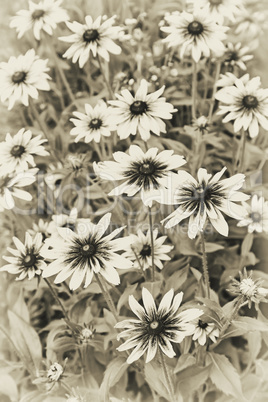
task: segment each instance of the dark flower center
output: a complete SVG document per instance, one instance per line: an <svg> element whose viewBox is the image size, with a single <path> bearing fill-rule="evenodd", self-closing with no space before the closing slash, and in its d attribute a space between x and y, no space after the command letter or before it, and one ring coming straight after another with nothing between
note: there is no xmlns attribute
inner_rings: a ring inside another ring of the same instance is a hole
<svg viewBox="0 0 268 402"><path fill-rule="evenodd" d="M150 175L154 173L155 169L155 168L154 164L149 162L148 164L148 162L143 164L142 164L139 169L140 173L141 173L145 175Z"/></svg>
<svg viewBox="0 0 268 402"><path fill-rule="evenodd" d="M17 84L25 81L27 74L23 71L17 71L19 72L15 72L12 76L12 79L13 83L17 83Z"/></svg>
<svg viewBox="0 0 268 402"><path fill-rule="evenodd" d="M32 13L32 18L33 20L38 19L39 19L44 16L45 12L44 10L38 9L36 10Z"/></svg>
<svg viewBox="0 0 268 402"><path fill-rule="evenodd" d="M191 22L188 26L188 32L193 35L200 35L204 30L204 28L202 24L198 21L195 21Z"/></svg>
<svg viewBox="0 0 268 402"><path fill-rule="evenodd" d="M95 29L89 29L85 31L83 35L83 40L86 42L91 42L96 41L99 37L99 32Z"/></svg>
<svg viewBox="0 0 268 402"><path fill-rule="evenodd" d="M25 151L25 147L21 145L15 145L11 150L10 152L12 156L19 158Z"/></svg>
<svg viewBox="0 0 268 402"><path fill-rule="evenodd" d="M33 267L36 263L37 262L37 258L35 254L31 253L29 254L27 254L23 259L23 265L27 268Z"/></svg>
<svg viewBox="0 0 268 402"><path fill-rule="evenodd" d="M162 162L149 158L142 161L132 162L130 168L124 172L124 175L127 180L128 185L132 185L134 184L139 187L142 187L145 191L152 187L156 189L160 187L159 179L163 178L166 174L167 165Z"/></svg>
<svg viewBox="0 0 268 402"><path fill-rule="evenodd" d="M262 215L258 212L253 212L250 214L250 218L251 218L253 222L258 223L262 221Z"/></svg>
<svg viewBox="0 0 268 402"><path fill-rule="evenodd" d="M147 244L145 244L140 252L140 254L142 257L146 257L151 255L151 246Z"/></svg>
<svg viewBox="0 0 268 402"><path fill-rule="evenodd" d="M213 6L220 5L222 2L222 0L210 0L210 4Z"/></svg>
<svg viewBox="0 0 268 402"><path fill-rule="evenodd" d="M237 61L239 59L238 54L237 52L233 51L227 51L225 57L225 62Z"/></svg>
<svg viewBox="0 0 268 402"><path fill-rule="evenodd" d="M201 320L198 321L198 326L203 329L207 328L208 325L209 324Z"/></svg>
<svg viewBox="0 0 268 402"><path fill-rule="evenodd" d="M162 333L164 328L164 323L158 320L158 322L155 318L154 321L150 322L147 328L147 331L149 335L158 335Z"/></svg>
<svg viewBox="0 0 268 402"><path fill-rule="evenodd" d="M255 96L251 95L247 95L243 98L242 102L244 107L246 107L248 109L252 109L257 107L258 105L258 100Z"/></svg>
<svg viewBox="0 0 268 402"><path fill-rule="evenodd" d="M99 129L102 125L102 120L97 118L95 118L91 120L89 126L92 129Z"/></svg>
<svg viewBox="0 0 268 402"><path fill-rule="evenodd" d="M148 108L147 103L143 101L136 101L130 106L130 110L132 114L136 115L140 115L144 113Z"/></svg>
<svg viewBox="0 0 268 402"><path fill-rule="evenodd" d="M83 246L81 250L83 255L84 256L89 257L94 255L97 249L96 245L89 243L91 244L87 244Z"/></svg>

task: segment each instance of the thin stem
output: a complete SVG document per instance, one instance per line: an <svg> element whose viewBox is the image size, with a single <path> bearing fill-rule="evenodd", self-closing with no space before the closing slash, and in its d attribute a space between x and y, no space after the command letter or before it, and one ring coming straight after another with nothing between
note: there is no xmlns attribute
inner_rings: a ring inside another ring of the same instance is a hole
<svg viewBox="0 0 268 402"><path fill-rule="evenodd" d="M212 119L213 111L215 100L215 96L217 89L217 81L218 81L221 69L221 62L218 62L216 65L216 69L214 82L212 95L211 98L209 113L208 118L208 123L210 124Z"/></svg>
<svg viewBox="0 0 268 402"><path fill-rule="evenodd" d="M171 402L175 402L174 393L172 382L170 377L168 371L165 361L164 355L161 349L159 349L159 352L161 365L164 375L166 382L166 387L169 395L170 401Z"/></svg>
<svg viewBox="0 0 268 402"><path fill-rule="evenodd" d="M43 278L50 290L55 299L61 308L62 311L67 322L71 321L70 320L68 314L61 301L56 292L53 288L48 279L47 278Z"/></svg>
<svg viewBox="0 0 268 402"><path fill-rule="evenodd" d="M115 99L113 91L109 82L106 76L101 63L99 55L97 53L97 59L101 73L103 77L105 84L109 93L109 95L111 99Z"/></svg>
<svg viewBox="0 0 268 402"><path fill-rule="evenodd" d="M153 228L152 217L151 210L152 212L151 207L148 206L148 214L149 220L150 232L151 244L151 248L152 266L152 282L156 281L155 280L155 272L154 255L154 245Z"/></svg>
<svg viewBox="0 0 268 402"><path fill-rule="evenodd" d="M246 141L246 133L243 129L241 132L241 152L239 162L237 169L238 172L243 172L244 164L245 149Z"/></svg>
<svg viewBox="0 0 268 402"><path fill-rule="evenodd" d="M221 330L221 336L224 335L225 332L228 328L231 323L236 317L240 308L243 304L244 298L243 296L240 296L237 300L236 306L235 307L230 318L226 321Z"/></svg>
<svg viewBox="0 0 268 402"><path fill-rule="evenodd" d="M96 280L102 292L106 302L108 306L116 321L117 323L119 320L118 315L115 306L111 297L108 289L105 282L103 281L101 277L98 273L94 273Z"/></svg>
<svg viewBox="0 0 268 402"><path fill-rule="evenodd" d="M29 105L32 112L41 130L44 134L47 140L49 140L49 137L46 125L45 124L40 117L39 113L34 103L30 97L29 99Z"/></svg>
<svg viewBox="0 0 268 402"><path fill-rule="evenodd" d="M197 64L194 60L193 62L193 67L192 84L192 118L195 119L196 119L196 110L197 86Z"/></svg>
<svg viewBox="0 0 268 402"><path fill-rule="evenodd" d="M202 254L202 260L203 274L205 282L206 288L206 297L210 298L210 284L208 268L206 252L205 247L205 240L204 233L205 232L201 231L201 236Z"/></svg>
<svg viewBox="0 0 268 402"><path fill-rule="evenodd" d="M134 247L132 245L131 248L133 252L138 263L139 267L143 273L143 267L142 266L139 258Z"/></svg>

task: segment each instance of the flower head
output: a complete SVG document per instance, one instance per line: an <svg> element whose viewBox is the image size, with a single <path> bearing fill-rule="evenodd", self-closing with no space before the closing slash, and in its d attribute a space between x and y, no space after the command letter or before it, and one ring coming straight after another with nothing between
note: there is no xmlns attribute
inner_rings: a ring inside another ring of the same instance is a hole
<svg viewBox="0 0 268 402"><path fill-rule="evenodd" d="M243 4L243 0L187 0L187 3L194 6L194 8L205 8L210 18L214 21L220 24L224 24L224 21L228 22L230 21L235 23L237 16L241 15L244 9Z"/></svg>
<svg viewBox="0 0 268 402"><path fill-rule="evenodd" d="M198 318L192 321L195 325L195 328L194 333L192 339L198 342L202 347L206 343L208 338L213 342L215 343L217 339L215 339L219 337L219 330L213 322L208 322L204 320Z"/></svg>
<svg viewBox="0 0 268 402"><path fill-rule="evenodd" d="M41 274L46 265L41 255L42 243L42 236L40 232L33 238L26 231L25 238L25 243L23 244L17 237L13 237L13 240L17 248L16 250L9 247L6 249L14 256L3 256L3 259L9 263L0 268L0 271L6 271L12 274L19 275L16 279L19 280L24 280L27 276L29 280L36 276Z"/></svg>
<svg viewBox="0 0 268 402"><path fill-rule="evenodd" d="M102 104L98 104L93 108L90 104L85 104L85 108L86 114L78 112L72 112L76 118L72 118L70 119L76 127L73 128L70 132L71 135L76 135L75 142L77 142L84 138L85 142L88 143L92 141L99 143L102 136L107 137L111 135L111 131L115 130L115 126L112 123L110 117L110 110L104 102L100 103Z"/></svg>
<svg viewBox="0 0 268 402"><path fill-rule="evenodd" d="M165 124L161 119L172 119L172 113L176 112L176 110L170 103L166 102L164 97L161 97L165 88L164 86L155 92L148 94L148 84L143 78L134 98L127 89L121 90L121 95L116 94L117 100L108 101L113 106L111 113L114 122L117 126L117 131L120 139L124 139L132 135L136 135L138 131L145 142L150 138L150 131L159 136L161 132L166 132Z"/></svg>
<svg viewBox="0 0 268 402"><path fill-rule="evenodd" d="M48 378L50 382L55 382L59 381L63 374L64 370L63 366L56 362L52 364L47 371L47 378Z"/></svg>
<svg viewBox="0 0 268 402"><path fill-rule="evenodd" d="M43 0L36 4L36 3L29 1L29 10L22 10L18 11L16 16L12 17L10 24L10 28L15 28L18 34L19 39L24 35L26 31L33 30L34 37L38 40L40 40L40 34L42 30L51 36L53 34L53 30L57 28L57 24L68 20L69 19L68 15L66 11L60 7L62 0Z"/></svg>
<svg viewBox="0 0 268 402"><path fill-rule="evenodd" d="M200 168L197 174L197 180L188 173L184 171L179 171L178 174L180 183L174 194L173 203L179 205L177 209L167 217L164 221L169 220L165 227L169 228L180 223L183 220L190 217L189 221L188 234L189 238L195 238L198 233L204 230L205 225L208 219L215 229L224 236L228 236L228 225L223 216L222 212L231 217L236 219L240 219L246 215L246 211L244 207L235 203L238 201L245 201L250 197L236 190L242 187L245 177L243 174L238 174L226 179L220 180L226 169L226 166L220 171L213 176L208 173L206 169Z"/></svg>
<svg viewBox="0 0 268 402"><path fill-rule="evenodd" d="M36 55L34 49L27 51L25 55L21 55L18 57L10 57L9 61L0 63L0 94L2 102L9 101L8 110L12 109L16 101L21 101L25 106L29 106L29 97L36 99L38 98L38 90L50 91L50 87L48 81L50 78L47 72L49 69L47 65L48 60L42 60Z"/></svg>
<svg viewBox="0 0 268 402"><path fill-rule="evenodd" d="M231 121L234 121L234 131L237 132L242 129L249 131L249 135L253 138L257 136L259 132L259 124L266 130L268 130L268 89L264 89L260 88L260 77L256 77L245 83L240 79L237 79L232 86L227 86L216 93L215 98L219 100L226 105L221 105L218 114L224 114L223 123Z"/></svg>
<svg viewBox="0 0 268 402"><path fill-rule="evenodd" d="M75 63L79 60L79 67L82 68L90 57L90 51L94 57L100 56L109 62L109 53L116 54L121 54L121 48L114 43L113 39L117 39L121 28L111 26L114 24L116 16L110 18L105 20L100 15L94 22L89 14L85 19L86 24L81 24L77 22L69 23L71 22L66 22L67 26L73 33L72 35L59 38L61 40L69 43L73 43L69 49L64 53L63 57L70 59Z"/></svg>
<svg viewBox="0 0 268 402"><path fill-rule="evenodd" d="M228 29L228 27L218 25L208 14L207 8L202 9L194 9L193 13L183 12L178 15L171 15L166 17L166 21L171 25L168 27L161 27L161 30L169 34L163 41L168 43L168 47L174 47L181 46L180 53L181 59L188 48L191 51L192 57L195 62L199 61L202 55L209 57L211 52L220 53L224 52L223 40L227 37L225 33Z"/></svg>
<svg viewBox="0 0 268 402"><path fill-rule="evenodd" d="M255 308L258 309L258 304L261 302L268 302L267 295L268 297L268 289L261 287L262 281L261 279L253 280L252 276L253 272L251 271L249 275L245 267L243 273L239 272L240 279L239 281L234 278L233 277L232 282L228 290L233 294L238 295L242 300L242 304L248 304L250 309L253 303L255 303Z"/></svg>
<svg viewBox="0 0 268 402"><path fill-rule="evenodd" d="M147 269L152 266L152 254L150 233L149 229L145 235L141 230L137 230L137 235L130 235L130 244L122 255L130 260L134 261L134 267L139 269L141 266L143 270ZM168 236L157 237L159 232L156 228L153 232L154 244L154 263L159 269L163 269L163 265L162 261L169 261L170 257L167 255L173 248L173 246L163 244Z"/></svg>
<svg viewBox="0 0 268 402"><path fill-rule="evenodd" d="M70 285L70 289L74 290L78 288L85 278L85 288L91 283L94 274L100 274L109 282L116 285L120 283L120 278L115 268L123 269L127 269L133 266L131 262L117 253L117 251L124 249L129 240L125 238L114 239L124 228L122 227L115 230L109 234L106 233L110 223L111 214L108 213L100 219L99 223L95 225L89 220L85 220L77 227L75 232L67 228L59 228L57 229L60 236L53 236L50 238L55 240L49 243L51 248L53 242L53 249L48 249L43 252L43 256L54 260L43 273L43 277L48 277L57 274L54 283L61 283L71 276Z"/></svg>
<svg viewBox="0 0 268 402"><path fill-rule="evenodd" d="M132 295L128 298L131 309L138 318L125 320L116 324L115 328L125 328L125 330L118 335L118 339L123 338L129 338L116 349L122 351L134 348L127 360L129 364L137 360L147 351L146 363L150 361L155 357L158 347L170 358L176 356L171 343L181 343L186 336L193 334L195 327L192 321L202 315L204 311L194 308L185 310L179 313L178 311L183 297L183 291L174 296L173 288L165 294L157 310L154 299L150 292L146 288L142 288L142 298L144 307L141 306Z"/></svg>
<svg viewBox="0 0 268 402"><path fill-rule="evenodd" d="M37 223L34 222L32 227L33 228L28 230L29 234L33 237L34 236L38 233L41 233L42 237L43 241L44 240L50 236L49 229L49 222L42 220L44 219L39 219Z"/></svg>
<svg viewBox="0 0 268 402"><path fill-rule="evenodd" d="M253 56L248 54L249 48L247 47L242 47L242 45L240 42L235 44L228 42L226 46L226 48L225 53L223 57L224 59L224 64L228 66L233 67L237 66L238 67L242 70L246 70L247 66L246 68L245 62L252 60ZM235 80L237 79L236 77Z"/></svg>
<svg viewBox="0 0 268 402"><path fill-rule="evenodd" d="M256 194L251 197L251 204L245 203L242 205L247 209L248 215L244 217L245 218L238 222L237 226L241 227L248 226L248 232L251 233L255 232L260 233L264 232L268 234L268 201L265 201L263 197L258 197Z"/></svg>
<svg viewBox="0 0 268 402"><path fill-rule="evenodd" d="M237 76L232 73L228 72L225 74L220 74L220 78L217 82L217 87L223 87L230 86L234 85L237 79L238 79ZM249 80L250 78L249 74L246 74L239 78L245 85ZM220 90L221 91L223 88Z"/></svg>
<svg viewBox="0 0 268 402"><path fill-rule="evenodd" d="M145 205L152 205L153 200L161 202L162 197L169 187L173 185L173 181L178 176L172 170L177 168L186 163L183 156L173 155L173 150L166 150L159 153L157 148L150 148L145 154L139 146L135 145L131 145L129 149L129 155L120 151L113 154L115 161L109 161L94 163L93 167L96 172L102 179L114 181L119 180L124 182L115 188L108 194L109 196L118 195L125 193L129 196L133 196L140 191L141 193L141 198Z"/></svg>
<svg viewBox="0 0 268 402"><path fill-rule="evenodd" d="M19 130L17 134L12 137L9 133L6 136L6 140L0 143L0 163L2 171L7 173L12 172L17 172L24 171L28 170L29 163L32 167L36 166L33 155L45 156L49 155L42 144L48 140L44 139L41 139L41 135L32 138L32 131L23 129Z"/></svg>
<svg viewBox="0 0 268 402"><path fill-rule="evenodd" d="M202 115L202 116L199 117L193 120L193 126L195 129L195 131L197 131L201 132L202 135L206 133L208 131L209 127L209 123L208 118Z"/></svg>

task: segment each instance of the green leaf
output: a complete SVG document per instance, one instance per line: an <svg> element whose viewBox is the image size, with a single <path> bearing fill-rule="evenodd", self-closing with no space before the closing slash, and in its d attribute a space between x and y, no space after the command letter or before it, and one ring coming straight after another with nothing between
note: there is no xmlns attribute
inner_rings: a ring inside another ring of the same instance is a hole
<svg viewBox="0 0 268 402"><path fill-rule="evenodd" d="M14 379L8 374L2 374L0 377L0 394L2 394L7 395L12 402L14 401L15 402L18 400L18 391L16 383Z"/></svg>
<svg viewBox="0 0 268 402"><path fill-rule="evenodd" d="M100 389L100 396L101 394L103 402L108 402L109 400L109 389L118 383L118 382L127 370L129 366L127 362L126 364L126 359L122 357L117 357L109 363L106 370L104 374L104 376Z"/></svg>
<svg viewBox="0 0 268 402"><path fill-rule="evenodd" d="M180 392L185 398L185 401L188 396L193 394L193 392L199 389L201 385L202 385L208 380L210 370L210 366L204 367L199 367L195 365L187 368L181 371L176 377L176 393Z"/></svg>
<svg viewBox="0 0 268 402"><path fill-rule="evenodd" d="M247 234L244 239L241 246L241 256L243 256L243 257L247 255L251 249L253 242L254 237L252 233L247 233Z"/></svg>
<svg viewBox="0 0 268 402"><path fill-rule="evenodd" d="M117 309L118 313L119 313L122 306L126 304L128 304L128 300L129 296L133 294L135 291L138 285L138 283L131 285L127 284L126 287L126 288L120 297L117 305Z"/></svg>
<svg viewBox="0 0 268 402"><path fill-rule="evenodd" d="M224 338L226 338L244 335L250 331L253 331L268 332L268 327L267 323L263 322L260 321L254 318L248 317L238 317L236 320L232 321L231 325L230 326L224 335Z"/></svg>
<svg viewBox="0 0 268 402"><path fill-rule="evenodd" d="M159 364L155 361L151 361L150 363L145 364L145 370L144 368L145 378L146 380L151 389L153 389L156 393L165 398L169 401L169 396L165 383L165 376L164 378L163 372Z"/></svg>
<svg viewBox="0 0 268 402"><path fill-rule="evenodd" d="M182 371L183 370L189 367L189 366L193 366L196 362L196 358L190 354L188 353L180 356L177 362L176 366L174 370L174 374L175 374Z"/></svg>
<svg viewBox="0 0 268 402"><path fill-rule="evenodd" d="M175 292L179 289L180 289L187 279L188 273L188 267L185 267L173 273L166 281L165 291L166 293L169 289L173 288Z"/></svg>
<svg viewBox="0 0 268 402"><path fill-rule="evenodd" d="M233 365L230 362L226 356L220 354L212 353L208 353L207 358L207 363L212 363L210 371L210 378L213 383L222 392L227 395L231 395L235 397L240 398L242 402L244 399L242 392L240 377Z"/></svg>

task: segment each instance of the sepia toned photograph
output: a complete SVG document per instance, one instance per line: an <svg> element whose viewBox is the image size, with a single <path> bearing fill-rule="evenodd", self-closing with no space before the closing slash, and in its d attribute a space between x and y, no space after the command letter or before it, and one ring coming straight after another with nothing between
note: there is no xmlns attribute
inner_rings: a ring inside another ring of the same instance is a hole
<svg viewBox="0 0 268 402"><path fill-rule="evenodd" d="M268 45L268 1L262 0L0 0L0 388L0 402L268 402Z"/></svg>

